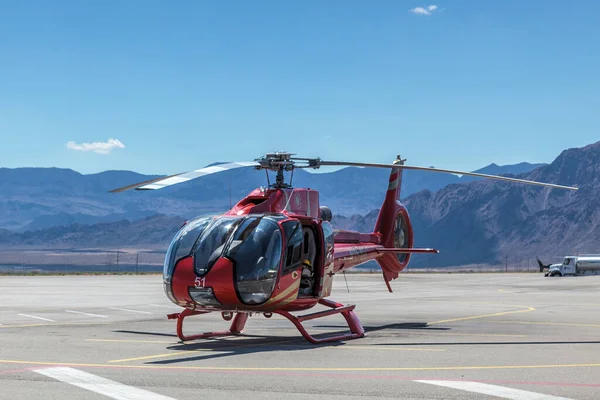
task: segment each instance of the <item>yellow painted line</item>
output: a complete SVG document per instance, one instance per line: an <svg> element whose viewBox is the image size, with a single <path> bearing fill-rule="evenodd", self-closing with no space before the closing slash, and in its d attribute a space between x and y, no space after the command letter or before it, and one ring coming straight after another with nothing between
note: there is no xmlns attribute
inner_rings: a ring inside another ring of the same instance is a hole
<svg viewBox="0 0 600 400"><path fill-rule="evenodd" d="M501 312L489 314L480 315L465 317L450 319L431 322L428 322L428 325L443 323L460 321L476 319L492 317L520 313L529 312L537 310L533 307L527 307L527 309L512 311Z"/></svg>
<svg viewBox="0 0 600 400"><path fill-rule="evenodd" d="M543 369L566 368L581 368L600 367L600 363L572 364L558 364L524 365L476 366L450 366L428 367L233 367L211 366L196 366L144 365L104 364L82 363L67 363L36 361L14 360L0 360L0 364L40 365L53 366L88 367L133 369L180 370L215 371L220 370L227 371L327 371L331 372L340 371L429 371L456 370L481 370L504 369Z"/></svg>
<svg viewBox="0 0 600 400"><path fill-rule="evenodd" d="M266 347L281 346L281 344L285 342L290 342L286 338L285 340L275 341L270 343L263 346L257 345L253 343L251 344L243 344L245 343L234 344L230 346L213 349L200 349L185 351L174 351L170 353L165 353L124 359L114 360L109 360L108 363L116 363L134 361L146 360L151 359L172 357L177 356L201 352L227 352L232 349L236 349L254 347Z"/></svg>
<svg viewBox="0 0 600 400"><path fill-rule="evenodd" d="M159 354L139 357L123 359L113 360L107 361L110 363L117 363L135 361L147 360L151 359L160 358L164 358L183 355L201 352L205 350L191 350L189 351L175 351L175 352Z"/></svg>
<svg viewBox="0 0 600 400"><path fill-rule="evenodd" d="M81 322L79 323L74 322L70 323L44 323L28 324L0 325L0 328L14 328L29 327L52 326L61 326L84 325L104 325L111 324L111 322Z"/></svg>
<svg viewBox="0 0 600 400"><path fill-rule="evenodd" d="M126 343L149 343L170 344L177 344L180 342L177 340L170 341L148 340L132 340L110 339L86 339L86 341L95 342L105 342Z"/></svg>
<svg viewBox="0 0 600 400"><path fill-rule="evenodd" d="M590 324L570 323L548 322L537 322L517 321L492 321L498 323L517 324L540 325L548 325L565 326L588 327L596 327L600 328L600 324Z"/></svg>

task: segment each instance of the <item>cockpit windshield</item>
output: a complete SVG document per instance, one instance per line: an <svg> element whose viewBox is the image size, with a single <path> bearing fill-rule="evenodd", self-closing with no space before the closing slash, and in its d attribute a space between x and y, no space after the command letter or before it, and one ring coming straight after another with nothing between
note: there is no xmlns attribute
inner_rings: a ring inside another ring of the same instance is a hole
<svg viewBox="0 0 600 400"><path fill-rule="evenodd" d="M227 257L233 260L235 266L236 286L242 301L247 304L260 304L267 300L273 292L277 277L282 253L282 237L280 228L274 220L268 217L247 217L236 230L231 243L226 253Z"/></svg>
<svg viewBox="0 0 600 400"><path fill-rule="evenodd" d="M201 276L207 273L212 265L222 254L228 238L241 220L241 217L221 217L214 220L214 222L207 227L197 241L193 250L194 254L194 262L196 273Z"/></svg>
<svg viewBox="0 0 600 400"><path fill-rule="evenodd" d="M285 218L282 214L265 215L202 217L190 221L182 227L172 240L165 259L163 276L167 288L170 284L174 268L178 261L184 257L193 256L195 272L199 276L205 275L219 258L225 256L234 262L235 286L242 301L247 304L259 304L267 300L273 292L278 274L282 250L282 233L277 221Z"/></svg>
<svg viewBox="0 0 600 400"><path fill-rule="evenodd" d="M164 276L165 280L170 280L174 266L179 259L189 255L197 240L208 225L215 218L207 217L203 217L188 222L182 227L180 229L172 240L165 258L164 269Z"/></svg>

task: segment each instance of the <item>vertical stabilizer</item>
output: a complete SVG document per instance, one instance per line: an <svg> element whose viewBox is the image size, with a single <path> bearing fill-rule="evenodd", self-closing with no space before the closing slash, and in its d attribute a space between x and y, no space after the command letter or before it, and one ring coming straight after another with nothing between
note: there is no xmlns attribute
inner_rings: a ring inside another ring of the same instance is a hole
<svg viewBox="0 0 600 400"><path fill-rule="evenodd" d="M401 190L403 172L402 168L392 168L390 174L388 188L376 222L374 232L379 234L381 238L381 242L385 247L392 248L411 248L413 244L413 232L408 213L403 204L399 201ZM409 261L410 257L410 253L403 253L397 254L385 253L375 259L381 267L386 281L387 282L398 277L398 274L405 268ZM397 165L403 165L405 161L399 155L393 163Z"/></svg>

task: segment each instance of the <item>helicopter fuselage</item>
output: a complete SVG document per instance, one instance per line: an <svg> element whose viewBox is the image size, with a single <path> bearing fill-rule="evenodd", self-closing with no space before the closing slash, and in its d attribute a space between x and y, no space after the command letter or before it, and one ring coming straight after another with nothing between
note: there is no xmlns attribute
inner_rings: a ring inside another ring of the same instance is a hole
<svg viewBox="0 0 600 400"><path fill-rule="evenodd" d="M337 273L374 259L393 255L383 253L384 249L382 234L350 231L334 231L329 220L322 218L318 191L309 189L268 189L260 188L253 191L224 214L216 217L202 217L186 222L171 242L165 261L163 278L167 297L176 304L194 311L262 312L267 313L275 310L296 311L310 308L331 294L333 276ZM406 253L401 263L397 273L409 262ZM405 244L413 245L408 237ZM412 237L412 228L408 234Z"/></svg>

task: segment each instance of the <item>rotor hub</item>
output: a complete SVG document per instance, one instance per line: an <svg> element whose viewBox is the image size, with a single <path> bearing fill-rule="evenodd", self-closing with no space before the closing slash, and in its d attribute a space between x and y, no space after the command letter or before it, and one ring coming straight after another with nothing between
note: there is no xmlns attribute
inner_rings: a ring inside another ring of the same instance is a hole
<svg viewBox="0 0 600 400"><path fill-rule="evenodd" d="M276 171L276 180L274 184L270 184L269 186L275 188L291 188L291 176L290 179L290 183L286 183L283 173L285 171L293 173L293 170L297 168L311 168L316 169L320 167L321 158L300 158L292 157L296 154L285 152L275 152L271 153L268 153L260 158L253 160L259 164L255 168L259 170Z"/></svg>

